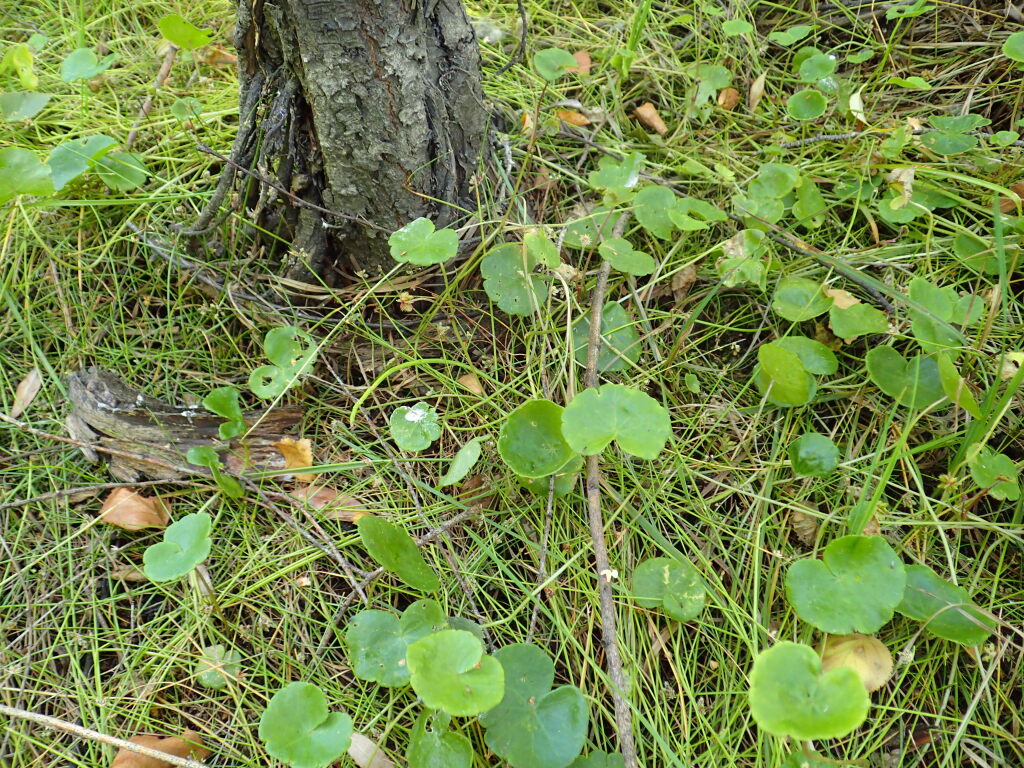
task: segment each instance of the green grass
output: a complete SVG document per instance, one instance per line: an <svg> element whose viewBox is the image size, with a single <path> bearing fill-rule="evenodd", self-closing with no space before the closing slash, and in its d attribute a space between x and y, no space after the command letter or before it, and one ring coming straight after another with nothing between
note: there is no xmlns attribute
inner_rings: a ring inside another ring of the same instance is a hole
<svg viewBox="0 0 1024 768"><path fill-rule="evenodd" d="M643 321L644 359L626 378L670 407L675 434L666 453L652 463L606 454L603 484L607 538L621 581L647 556L682 553L709 581L709 605L700 620L681 626L620 600L620 635L643 765L779 767L790 747L756 729L745 702L752 657L777 639L819 640L791 611L781 587L787 564L811 551L793 535L794 510L820 522L819 544L844 533L847 510L880 482L885 482L880 529L907 562L923 562L962 585L1002 620L998 636L976 654L919 633L919 625L898 617L879 634L898 659L894 678L874 696L870 720L852 736L816 745L830 757L903 767L1024 764L1021 733L1024 514L1021 504L975 498L965 470L951 494L938 481L964 440L964 413L951 409L912 417L867 382L862 372L863 341L839 348L844 372L824 382L815 405L789 412L767 406L748 382L758 345L789 330L767 305L778 274L807 276L863 293L810 258L779 249L768 289L722 287L714 268L713 246L735 231L731 224L666 242L634 236L661 264L650 282L614 280L610 295ZM227 503L203 487L170 487L175 516L203 509L215 516L213 552L207 562L216 595L211 605L192 584L123 583L109 577L159 536L123 532L95 523L100 498L46 498L47 494L111 481L73 449L0 424L0 701L119 736L198 730L213 751L210 765L268 765L255 726L268 698L287 681L307 679L398 759L419 709L411 693L387 691L352 677L333 621L352 588L337 564L256 499ZM542 133L531 155L521 134L509 137L513 168L536 220L555 224L570 219L600 153L579 140L556 135L547 105L567 97L608 116L586 134L607 151L644 151L650 173L723 208L766 160L789 163L825 183L906 165L877 156L884 132L765 153L785 141L858 128L840 114L806 127L786 117L784 99L798 87L787 50L764 42L770 30L816 22L822 50L877 47L875 59L850 70L873 126L888 130L910 119L971 110L1008 129L1021 118L1024 78L997 54L1007 31L1001 17L940 2L938 14L893 25L849 16L843 25L775 3L737 4L734 16L758 23L755 37L726 37L708 7L685 19L681 3L529 2L531 51L552 45L589 51L596 64L591 78L554 85L541 106ZM197 138L226 152L238 116L232 67L194 66L182 55L135 145L154 173L142 191L117 195L90 181L48 200L20 199L0 209L0 409L7 412L20 379L39 366L44 388L24 417L38 430L63 433L64 375L84 365L98 364L157 397L196 401L217 385L244 383L266 330L290 319L210 294L137 242L128 223L161 237L169 223L192 220L215 185L208 160L168 111L175 98L191 94L205 105ZM305 407L304 431L322 464L364 461L364 469L336 471L330 482L418 534L456 515L465 502L433 489L448 459L471 436L496 435L503 416L529 396L565 401L583 386L566 332L566 322L586 312L596 257L566 252L583 276L561 288L538 318L524 321L491 312L470 259L455 275L411 288L419 309L461 319L454 328L376 329L362 322L353 305L392 311L402 288L348 288L327 300L350 323L309 327L327 341L317 373L286 398ZM423 551L442 577L445 610L481 622L496 646L525 639L538 604L536 640L554 656L560 680L579 685L591 701L591 748L616 749L582 488L554 504L544 583L537 585L545 503L526 497L490 448L479 466L489 501L482 513ZM1009 187L1020 178L1020 149L908 162L963 202L902 230L887 226L868 208L835 208L816 231L780 225L827 254L880 280L896 304L912 275L980 294L996 291L961 366L975 385L997 384L1000 356L1020 349L1024 320L1019 273L983 277L965 268L951 250L957 232L991 230L993 187ZM37 68L54 101L30 126L0 125L0 142L45 152L61 139L102 132L123 141L162 61L154 20L175 10L228 42L233 18L224 4L47 2L14 8L1 37L12 42L38 30L50 37ZM10 721L0 733L0 761L9 766L110 764L111 748ZM695 114L688 68L697 61L725 64L744 98L752 79L767 74L759 108ZM398 457L385 435L389 411L426 398L444 417L443 439L423 457ZM843 450L841 471L825 479L795 479L785 462L787 444L807 428L830 434ZM262 289L275 286L264 258L231 221L223 254L202 254L222 274ZM102 42L121 58L95 93L59 82L59 60L72 48ZM536 107L543 83L522 63L485 85L489 100L513 122ZM201 648L218 642L241 650L244 674L223 693L201 688L192 671ZM350 526L297 514L297 520L363 572L374 568ZM993 445L1019 462L1024 454L1018 394L990 430ZM371 606L401 609L418 595L387 577L367 588ZM629 115L644 100L655 103L670 129L653 140ZM479 2L472 9L509 29L515 24L516 2ZM637 57L627 79L619 79L607 62L633 40ZM478 766L497 764L474 721L458 725L475 743ZM494 73L515 45L508 39L483 51L487 70ZM930 81L930 92L904 91L887 80L915 74ZM697 282L676 297L671 281L692 265ZM485 390L477 397L457 380L475 369ZM546 193L533 178L542 168L559 182ZM529 225L519 200L508 216L512 227ZM480 218L496 223L502 213L484 208ZM701 385L695 394L683 382L692 372Z"/></svg>

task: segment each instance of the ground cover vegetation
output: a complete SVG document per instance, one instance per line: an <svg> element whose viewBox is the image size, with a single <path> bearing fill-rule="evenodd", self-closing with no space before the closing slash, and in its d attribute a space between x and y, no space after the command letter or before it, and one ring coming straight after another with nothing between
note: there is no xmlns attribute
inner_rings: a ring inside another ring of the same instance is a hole
<svg viewBox="0 0 1024 768"><path fill-rule="evenodd" d="M340 289L275 276L278 260L237 205L209 237L174 239L174 225L195 219L217 182L218 160L198 147L229 148L239 114L229 12L210 3L43 3L10 10L0 53L0 177L3 314L0 320L1 710L4 765L363 765L613 768L617 766L992 766L1024 764L1021 714L1024 611L1021 394L1024 360L1021 274L1024 20L1004 17L1004 8L909 1L884 5L546 2L469 4L483 53L494 162L480 170L473 220L458 231L417 218L388 238L396 270L378 278L352 274ZM212 419L210 437L163 461L163 479L138 480L134 452L108 449L109 464L89 460L65 402L88 365L112 371L143 393ZM273 439L269 469L263 443L243 442L287 407L298 429ZM526 54L507 68L523 32L528 19Z"/></svg>

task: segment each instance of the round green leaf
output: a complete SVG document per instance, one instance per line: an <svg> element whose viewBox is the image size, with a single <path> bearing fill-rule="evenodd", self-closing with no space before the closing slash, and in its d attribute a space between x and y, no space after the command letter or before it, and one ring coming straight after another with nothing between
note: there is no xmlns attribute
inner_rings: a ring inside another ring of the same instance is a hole
<svg viewBox="0 0 1024 768"><path fill-rule="evenodd" d="M650 396L639 390L616 384L606 384L600 387L588 389L578 394L565 409L562 418L562 434L572 450L587 455L599 454L613 439L624 452L646 459L656 459L671 435L671 426L668 411Z"/></svg>
<svg viewBox="0 0 1024 768"><path fill-rule="evenodd" d="M218 644L203 649L202 655L197 662L194 673L199 683L205 687L217 690L225 689L230 681L237 679L240 671L241 656L238 651L226 649L224 645Z"/></svg>
<svg viewBox="0 0 1024 768"><path fill-rule="evenodd" d="M832 440L826 436L812 432L801 436L790 445L788 451L794 472L798 476L816 476L823 477L835 470L839 462L839 450Z"/></svg>
<svg viewBox="0 0 1024 768"><path fill-rule="evenodd" d="M440 587L440 583L434 571L428 566L414 541L405 530L373 515L363 515L356 523L362 541L370 556L387 571L394 573L411 586L425 592L436 592Z"/></svg>
<svg viewBox="0 0 1024 768"><path fill-rule="evenodd" d="M289 369L295 374L301 373L310 363L312 358L316 351L316 344L311 335L296 326L280 326L272 329L265 335L263 345L265 354L270 361L281 368Z"/></svg>
<svg viewBox="0 0 1024 768"><path fill-rule="evenodd" d="M741 19L731 19L723 22L722 28L723 33L727 36L732 36L745 35L751 33L754 29L753 25L749 22Z"/></svg>
<svg viewBox="0 0 1024 768"><path fill-rule="evenodd" d="M393 439L401 450L415 452L424 450L440 437L442 431L438 419L438 413L425 402L420 402L411 407L403 406L396 409L391 415L389 421L390 429Z"/></svg>
<svg viewBox="0 0 1024 768"><path fill-rule="evenodd" d="M931 131L919 136L920 143L938 154L949 155L962 154L978 146L979 142L977 137L964 133L940 131Z"/></svg>
<svg viewBox="0 0 1024 768"><path fill-rule="evenodd" d="M751 182L749 186L749 194L756 200L777 200L786 196L795 189L800 177L798 170L790 165L778 163L765 163L760 168L757 175Z"/></svg>
<svg viewBox="0 0 1024 768"><path fill-rule="evenodd" d="M90 48L78 48L69 54L62 63L61 70L61 77L63 81L68 83L81 79L92 79L108 69L117 58L116 54L110 54L99 60L94 50Z"/></svg>
<svg viewBox="0 0 1024 768"><path fill-rule="evenodd" d="M464 478L476 463L481 454L481 443L484 438L478 437L469 441L462 446L453 458L446 473L442 476L439 482L439 487L444 487L456 484Z"/></svg>
<svg viewBox="0 0 1024 768"><path fill-rule="evenodd" d="M20 122L32 119L44 108L51 98L50 94L31 92L0 93L0 116L7 122ZM25 152L29 150L18 150Z"/></svg>
<svg viewBox="0 0 1024 768"><path fill-rule="evenodd" d="M411 734L406 756L409 765L413 768L470 768L474 754L470 741L463 735L447 730L449 716L443 714L433 715L425 711L418 717ZM434 727L430 727L432 719ZM443 720L443 726L438 723Z"/></svg>
<svg viewBox="0 0 1024 768"><path fill-rule="evenodd" d="M447 228L436 231L434 223L428 219L420 217L405 225L390 235L388 242L392 258L399 262L410 263L415 265L424 266L443 263L456 255L458 248L458 236L456 232Z"/></svg>
<svg viewBox="0 0 1024 768"><path fill-rule="evenodd" d="M842 339L849 340L868 334L882 334L887 333L889 329L887 316L879 310L863 303L858 303L851 306L843 308L833 304L829 310L829 324L834 334Z"/></svg>
<svg viewBox="0 0 1024 768"><path fill-rule="evenodd" d="M824 78L828 77L835 72L838 64L836 57L828 54L814 54L803 60L798 67L797 72L801 80L812 83Z"/></svg>
<svg viewBox="0 0 1024 768"><path fill-rule="evenodd" d="M918 409L927 407L946 398L937 364L934 359L917 355L909 361L891 347L874 347L864 357L869 378L879 389L905 405Z"/></svg>
<svg viewBox="0 0 1024 768"><path fill-rule="evenodd" d="M635 328L635 323L625 309L617 301L608 301L603 308L601 315L601 342L598 353L597 367L600 372L615 372L630 369L639 361L641 350L641 339ZM574 358L579 365L586 366L590 331L590 315L588 313L581 316L573 326Z"/></svg>
<svg viewBox="0 0 1024 768"><path fill-rule="evenodd" d="M51 171L54 191L60 191L66 184L92 167L98 159L117 143L113 138L103 135L97 135L63 142L52 150L47 161Z"/></svg>
<svg viewBox="0 0 1024 768"><path fill-rule="evenodd" d="M553 82L565 74L569 69L578 67L578 62L569 52L559 48L548 48L537 52L533 58L533 66L536 72L546 81Z"/></svg>
<svg viewBox="0 0 1024 768"><path fill-rule="evenodd" d="M649 254L635 250L629 242L623 238L611 238L601 243L598 247L600 255L605 259L616 269L627 274L638 276L648 275L654 271L655 261Z"/></svg>
<svg viewBox="0 0 1024 768"><path fill-rule="evenodd" d="M303 682L292 682L273 696L260 720L258 734L271 756L296 768L324 768L340 758L348 749L351 742L352 719L344 712L329 712L324 694L317 686Z"/></svg>
<svg viewBox="0 0 1024 768"><path fill-rule="evenodd" d="M605 206L595 206L588 214L571 222L566 226L563 237L563 246L581 249L592 249L600 242L612 236L615 225L622 215L621 211L615 211Z"/></svg>
<svg viewBox="0 0 1024 768"><path fill-rule="evenodd" d="M819 316L828 310L833 301L823 293L821 284L808 279L797 277L784 277L779 282L772 300L772 309L784 318L793 322L801 322Z"/></svg>
<svg viewBox="0 0 1024 768"><path fill-rule="evenodd" d="M14 147L0 149L0 204L20 194L43 195L51 195L54 189L49 167L43 163L30 151Z"/></svg>
<svg viewBox="0 0 1024 768"><path fill-rule="evenodd" d="M762 345L758 350L758 364L753 373L754 383L771 403L784 407L801 406L811 401L816 391L816 383L801 361L799 356L776 341Z"/></svg>
<svg viewBox="0 0 1024 768"><path fill-rule="evenodd" d="M815 27L810 25L797 25L785 30L774 31L768 34L768 40L781 46L788 46L794 44L814 31Z"/></svg>
<svg viewBox="0 0 1024 768"><path fill-rule="evenodd" d="M772 343L795 354L806 371L816 375L832 375L838 371L838 361L831 349L816 340L801 336L787 336L777 339Z"/></svg>
<svg viewBox="0 0 1024 768"><path fill-rule="evenodd" d="M470 632L448 629L430 634L409 645L406 654L412 687L426 706L443 710L453 716L475 716L487 711L498 705L504 696L504 669L495 657L484 655L482 642Z"/></svg>
<svg viewBox="0 0 1024 768"><path fill-rule="evenodd" d="M504 311L512 315L528 316L543 304L548 295L548 284L543 278L532 273L537 263L535 256L529 250L515 243L506 243L491 249L484 257L480 266L480 273L484 280L484 288L489 297Z"/></svg>
<svg viewBox="0 0 1024 768"><path fill-rule="evenodd" d="M485 742L490 749L514 768L564 768L578 756L586 740L588 717L586 702L579 688L568 684L551 691L554 675L554 666L547 654L535 645L521 643L503 646L494 655L504 669L505 685L504 696L497 706L480 716L479 720L486 730Z"/></svg>
<svg viewBox="0 0 1024 768"><path fill-rule="evenodd" d="M171 114L177 119L182 122L193 119L201 114L203 110L202 102L191 96L178 99L171 105L170 110Z"/></svg>
<svg viewBox="0 0 1024 768"><path fill-rule="evenodd" d="M987 491L989 495L998 500L1015 501L1020 498L1020 490L1017 480L1017 469L1013 461L1006 455L994 452L983 444L974 444L968 450L968 464L971 476L978 487Z"/></svg>
<svg viewBox="0 0 1024 768"><path fill-rule="evenodd" d="M108 152L98 159L96 165L96 172L104 183L111 189L117 191L130 191L142 186L149 174L141 155L136 153L118 152Z"/></svg>
<svg viewBox="0 0 1024 768"><path fill-rule="evenodd" d="M1002 54L1011 60L1024 63L1024 31L1019 31L1008 36L1002 47Z"/></svg>
<svg viewBox="0 0 1024 768"><path fill-rule="evenodd" d="M822 674L820 660L812 647L784 641L757 655L750 677L749 701L752 715L760 727L777 736L791 736L799 740L817 740L844 736L859 726L866 718L870 703L868 694L856 672L848 667L839 667Z"/></svg>
<svg viewBox="0 0 1024 768"><path fill-rule="evenodd" d="M699 615L704 606L706 589L703 582L696 570L688 563L665 557L647 559L637 566L633 574L633 596L638 605L653 608L661 608L667 616L681 622L690 621Z"/></svg>
<svg viewBox="0 0 1024 768"><path fill-rule="evenodd" d="M165 39L179 47L189 49L195 49L207 45L212 38L212 33L195 26L178 14L171 13L161 18L157 21L158 28Z"/></svg>
<svg viewBox="0 0 1024 768"><path fill-rule="evenodd" d="M901 614L917 621L925 622L925 628L935 636L968 646L976 646L982 644L996 628L996 623L973 602L966 590L941 578L931 569L922 565L906 566L907 582L902 601L895 609Z"/></svg>
<svg viewBox="0 0 1024 768"><path fill-rule="evenodd" d="M789 568L785 580L787 597L801 619L829 634L874 633L890 619L903 596L906 579L904 565L883 537L877 536L849 535L834 540L825 548L821 560L806 558L797 561Z"/></svg>
<svg viewBox="0 0 1024 768"><path fill-rule="evenodd" d="M196 512L185 516L168 527L164 532L163 541L147 548L143 554L144 574L152 581L168 581L177 579L189 573L208 556L211 548L210 530L212 522L208 513Z"/></svg>
<svg viewBox="0 0 1024 768"><path fill-rule="evenodd" d="M671 189L660 185L654 184L642 187L633 199L633 214L639 224L652 235L661 239L669 239L675 226L669 213L675 205L676 195Z"/></svg>
<svg viewBox="0 0 1024 768"><path fill-rule="evenodd" d="M565 496L575 488L579 473L583 465L583 461L581 456L574 454L567 464L555 473L554 493L556 497ZM546 497L549 490L549 476L538 478L529 478L521 476L517 476L518 481L533 494L542 497Z"/></svg>
<svg viewBox="0 0 1024 768"><path fill-rule="evenodd" d="M827 108L827 99L821 92L812 88L797 91L787 99L786 106L788 114L794 119L804 121L817 119L823 115Z"/></svg>
<svg viewBox="0 0 1024 768"><path fill-rule="evenodd" d="M345 640L353 673L358 679L376 682L385 687L396 687L408 684L410 677L406 661L406 652L410 644L431 633L448 627L447 618L437 602L428 599L415 602L404 611L400 618L389 612L371 609L361 611L353 617L346 629Z"/></svg>
<svg viewBox="0 0 1024 768"><path fill-rule="evenodd" d="M523 403L510 414L501 428L497 444L499 455L517 475L528 478L545 477L561 470L573 456L573 450L562 435L562 421L564 409L549 400L535 399Z"/></svg>

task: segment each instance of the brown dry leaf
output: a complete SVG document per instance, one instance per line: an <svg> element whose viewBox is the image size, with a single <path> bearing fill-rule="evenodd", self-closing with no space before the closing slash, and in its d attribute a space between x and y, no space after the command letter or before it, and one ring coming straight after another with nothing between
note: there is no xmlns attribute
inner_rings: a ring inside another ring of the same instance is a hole
<svg viewBox="0 0 1024 768"><path fill-rule="evenodd" d="M237 57L228 51L223 46L217 45L208 45L193 52L193 56L201 63L210 66L220 66L222 67L233 66L237 64Z"/></svg>
<svg viewBox="0 0 1024 768"><path fill-rule="evenodd" d="M737 106L740 100L740 95L738 90L730 87L722 89L719 93L717 99L718 106L726 110L731 110Z"/></svg>
<svg viewBox="0 0 1024 768"><path fill-rule="evenodd" d="M1011 213L1017 209L1018 201L1011 198L1002 198L999 203L1000 211L1004 213ZM1010 190L1016 194L1020 198L1024 198L1024 180L1010 187ZM12 411L12 416L14 415Z"/></svg>
<svg viewBox="0 0 1024 768"><path fill-rule="evenodd" d="M650 102L646 102L637 107L634 112L634 116L646 127L652 130L659 135L664 135L669 130L660 116L656 107Z"/></svg>
<svg viewBox="0 0 1024 768"><path fill-rule="evenodd" d="M842 289L835 289L828 287L823 287L823 293L832 299L836 307L840 309L846 309L860 303L860 300L847 291Z"/></svg>
<svg viewBox="0 0 1024 768"><path fill-rule="evenodd" d="M285 460L285 469L290 469L308 467L314 464L311 442L308 438L296 439L287 437L272 444L281 453ZM314 481L317 473L299 473L294 476L296 481L302 483L310 483Z"/></svg>
<svg viewBox="0 0 1024 768"><path fill-rule="evenodd" d="M348 755L359 768L395 768L394 764L384 753L376 743L367 737L357 732L352 732L351 741L348 751Z"/></svg>
<svg viewBox="0 0 1024 768"><path fill-rule="evenodd" d="M794 508L790 510L790 522L794 533L803 544L810 547L814 545L817 538L819 524L817 519L806 511Z"/></svg>
<svg viewBox="0 0 1024 768"><path fill-rule="evenodd" d="M458 498L468 506L475 507L479 509L491 508L495 499L488 475L478 474L469 477L461 485L458 492Z"/></svg>
<svg viewBox="0 0 1024 768"><path fill-rule="evenodd" d="M520 113L520 124L522 132L529 138L531 138L535 135L536 129L535 122L532 114L526 110Z"/></svg>
<svg viewBox="0 0 1024 768"><path fill-rule="evenodd" d="M129 741L135 744L159 751L176 757L203 760L211 753L203 745L201 736L194 731L186 730L178 737L163 738L158 736L145 735L132 737ZM171 768L172 764L164 760L139 754L122 748L117 753L109 768Z"/></svg>
<svg viewBox="0 0 1024 768"><path fill-rule="evenodd" d="M99 512L102 521L132 531L147 528L163 528L168 525L170 518L170 505L158 497L146 497L131 488L124 487L115 489L107 496Z"/></svg>
<svg viewBox="0 0 1024 768"><path fill-rule="evenodd" d="M555 110L556 117L563 122L579 127L590 125L591 121L583 114L574 110L562 109Z"/></svg>
<svg viewBox="0 0 1024 768"><path fill-rule="evenodd" d="M858 675L869 693L876 691L887 682L893 671L893 661L891 653L883 643L874 637L860 634L830 636L827 640L827 644L822 654L822 671L827 672L832 669L843 666L853 669Z"/></svg>
<svg viewBox="0 0 1024 768"><path fill-rule="evenodd" d="M584 50L579 50L572 54L577 63L576 67L567 67L566 72L576 73L582 75L589 75L592 67L592 60L590 54Z"/></svg>
<svg viewBox="0 0 1024 768"><path fill-rule="evenodd" d="M41 388L42 381L40 373L38 368L33 368L18 385L16 389L13 404L9 412L9 416L16 419L21 415L36 397Z"/></svg>
<svg viewBox="0 0 1024 768"><path fill-rule="evenodd" d="M766 73L762 73L753 82L748 92L748 110L752 112L757 107L764 95L766 79Z"/></svg>
<svg viewBox="0 0 1024 768"><path fill-rule="evenodd" d="M484 396L484 389L478 377L475 373L468 373L459 377L457 380L460 384L478 396Z"/></svg>
<svg viewBox="0 0 1024 768"><path fill-rule="evenodd" d="M676 301L681 301L685 298L697 277L696 265L691 264L684 267L672 277L671 284L671 288L673 296Z"/></svg>
<svg viewBox="0 0 1024 768"><path fill-rule="evenodd" d="M336 489L326 486L317 488L311 485L297 487L290 496L295 500L321 512L326 519L340 520L350 523L355 523L363 516L370 514L369 507L363 500L351 495L343 494Z"/></svg>
<svg viewBox="0 0 1024 768"><path fill-rule="evenodd" d="M132 564L122 564L114 567L110 572L110 578L121 581L136 583L148 581L148 579L140 568Z"/></svg>

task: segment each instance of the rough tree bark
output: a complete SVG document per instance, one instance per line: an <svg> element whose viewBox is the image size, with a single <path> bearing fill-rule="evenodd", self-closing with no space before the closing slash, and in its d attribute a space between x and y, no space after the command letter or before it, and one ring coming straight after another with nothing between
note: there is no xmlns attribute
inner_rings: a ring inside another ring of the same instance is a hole
<svg viewBox="0 0 1024 768"><path fill-rule="evenodd" d="M274 180L277 186L312 205L299 205L294 198L267 185L243 182L245 204L259 225L292 245L282 271L288 277L309 280L309 271L336 285L340 273L363 270L370 276L393 266L386 243L389 232L422 215L442 227L463 216L458 207L473 209L472 186L485 130L478 46L460 0L239 0L236 42L240 54L241 96L240 132L233 153L236 162Z"/></svg>

